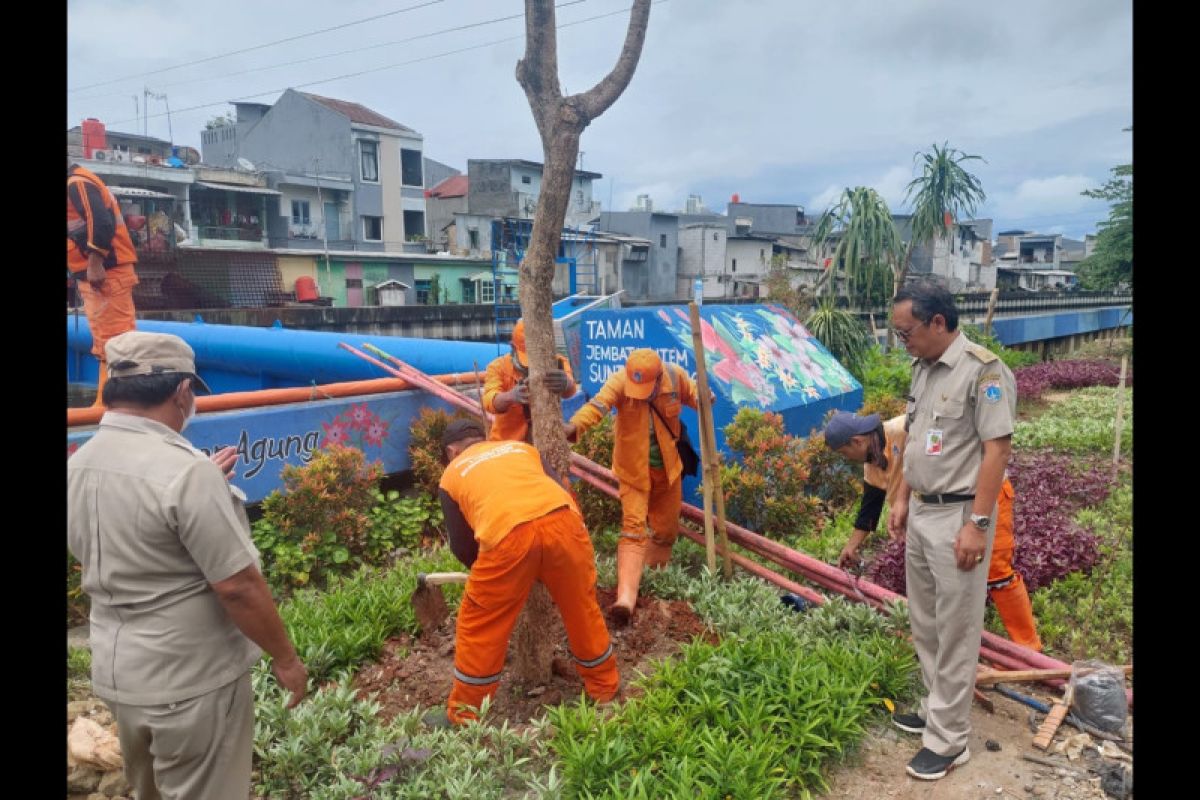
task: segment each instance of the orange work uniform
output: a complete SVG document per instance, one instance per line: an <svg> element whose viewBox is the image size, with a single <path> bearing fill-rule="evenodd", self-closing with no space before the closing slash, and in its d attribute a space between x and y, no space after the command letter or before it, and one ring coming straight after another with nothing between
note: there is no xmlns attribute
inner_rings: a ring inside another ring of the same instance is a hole
<svg viewBox="0 0 1200 800"><path fill-rule="evenodd" d="M447 716L457 724L476 717L475 710L498 689L510 636L535 580L544 582L561 614L576 667L588 694L599 703L611 700L618 690L619 678L610 638L595 593L596 574L592 544L575 500L546 469L537 450L527 443L485 441L470 446L449 463L439 484L439 495L452 539L464 531L472 534L478 553L467 557L470 574L457 616L454 681L447 705Z"/></svg>
<svg viewBox="0 0 1200 800"><path fill-rule="evenodd" d="M531 438L529 406L514 402L505 412L498 412L494 404L497 395L512 390L527 374L527 368L516 364L514 354L508 354L497 358L490 362L486 370L482 402L486 411L494 415L488 438L493 441L510 440L530 442ZM558 368L564 371L570 380L570 385L564 398L572 397L577 390L569 364L563 356L557 356Z"/></svg>
<svg viewBox="0 0 1200 800"><path fill-rule="evenodd" d="M132 293L138 279L134 269L137 259L136 252L116 199L100 178L83 167L74 166L67 177L67 268L75 279L82 297L93 341L92 352L101 363L101 383L105 380L104 347L108 339L135 329L136 319ZM94 252L102 256L107 278L98 290L86 281L89 254Z"/></svg>

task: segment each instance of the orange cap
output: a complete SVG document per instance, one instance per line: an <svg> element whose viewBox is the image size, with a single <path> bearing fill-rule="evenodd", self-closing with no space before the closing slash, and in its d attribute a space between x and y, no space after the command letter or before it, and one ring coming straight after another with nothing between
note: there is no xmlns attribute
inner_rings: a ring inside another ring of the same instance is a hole
<svg viewBox="0 0 1200 800"><path fill-rule="evenodd" d="M517 321L513 329L511 337L511 342L517 352L517 357L522 366L528 367L528 358L526 350L525 328L523 318Z"/></svg>
<svg viewBox="0 0 1200 800"><path fill-rule="evenodd" d="M627 359L625 367L627 377L626 394L633 399L643 400L649 398L653 392L663 368L662 361L656 352L647 348L641 348L631 352Z"/></svg>

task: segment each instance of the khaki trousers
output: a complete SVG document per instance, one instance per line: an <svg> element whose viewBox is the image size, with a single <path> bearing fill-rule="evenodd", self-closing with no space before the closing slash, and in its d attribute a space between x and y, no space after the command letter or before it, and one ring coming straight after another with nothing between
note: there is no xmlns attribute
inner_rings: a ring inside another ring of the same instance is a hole
<svg viewBox="0 0 1200 800"><path fill-rule="evenodd" d="M152 706L109 703L117 722L125 775L138 800L240 800L249 797L254 726L254 708L250 672L207 694L174 703Z"/></svg>
<svg viewBox="0 0 1200 800"><path fill-rule="evenodd" d="M971 503L927 504L914 497L910 503L906 537L906 582L913 641L919 660L926 693L921 702L919 714L926 721L922 745L941 756L956 755L967 745L970 728L969 718L984 617L988 566L991 555L996 512L994 507L983 561L968 571L958 569L953 545L961 527L970 521Z"/></svg>

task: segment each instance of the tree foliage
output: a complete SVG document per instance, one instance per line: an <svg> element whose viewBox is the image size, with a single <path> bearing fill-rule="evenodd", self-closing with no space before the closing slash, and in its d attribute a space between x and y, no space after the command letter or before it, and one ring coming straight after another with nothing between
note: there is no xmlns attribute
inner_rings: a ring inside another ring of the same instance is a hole
<svg viewBox="0 0 1200 800"><path fill-rule="evenodd" d="M853 304L874 305L891 296L891 283L902 249L902 244L886 202L873 188L859 186L845 189L838 202L819 217L813 237L815 249L823 253L832 243L831 262L825 281L830 295L834 294L838 272L844 277L848 294Z"/></svg>
<svg viewBox="0 0 1200 800"><path fill-rule="evenodd" d="M1111 168L1113 177L1098 189L1087 190L1081 193L1088 197L1110 201L1111 205L1108 219L1100 223L1094 252L1082 262L1078 269L1082 285L1087 289L1100 290L1114 289L1120 283L1132 284L1133 256L1133 168L1131 163Z"/></svg>

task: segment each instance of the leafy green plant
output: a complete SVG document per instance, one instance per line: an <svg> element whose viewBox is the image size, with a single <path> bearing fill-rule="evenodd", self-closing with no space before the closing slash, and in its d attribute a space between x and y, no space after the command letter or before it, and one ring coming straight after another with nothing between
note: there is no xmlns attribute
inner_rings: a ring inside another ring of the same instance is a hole
<svg viewBox="0 0 1200 800"><path fill-rule="evenodd" d="M378 489L374 493L375 504L369 511L371 526L364 552L364 563L378 565L386 563L397 548L416 548L426 534L441 527L444 522L440 503L433 496L421 494L403 498L397 490L384 491Z"/></svg>
<svg viewBox="0 0 1200 800"><path fill-rule="evenodd" d="M996 354L1009 369L1014 371L1021 367L1033 365L1041 362L1041 358L1037 353L1015 350L1004 347L993 335L985 334L979 326L971 324L964 324L959 327L965 336L974 343L979 344Z"/></svg>
<svg viewBox="0 0 1200 800"><path fill-rule="evenodd" d="M419 630L410 601L418 572L452 571L462 567L447 548L439 548L430 553L406 560L387 570L364 568L348 577L332 578L327 591L321 592L311 589L300 590L280 606L280 613L297 651L314 681L324 680L338 670L357 667L362 662L376 656L388 638L400 632L416 634ZM449 603L457 602L462 590L461 586L447 586L443 589Z"/></svg>
<svg viewBox="0 0 1200 800"><path fill-rule="evenodd" d="M1071 391L1065 400L1053 404L1037 417L1029 421L1018 421L1013 440L1014 449L1050 448L1076 453L1111 453L1113 447L1117 389L1109 387L1091 387ZM1125 389L1124 414L1121 451L1125 454L1130 453L1133 445L1133 389Z"/></svg>
<svg viewBox="0 0 1200 800"><path fill-rule="evenodd" d="M70 700L87 694L90 688L91 662L91 652L88 648L68 646L67 659L67 693Z"/></svg>
<svg viewBox="0 0 1200 800"><path fill-rule="evenodd" d="M883 398L897 398L902 400L908 392L911 376L911 359L902 348L895 348L885 352L879 345L874 344L867 350L854 374L863 387L865 403L878 403Z"/></svg>
<svg viewBox="0 0 1200 800"><path fill-rule="evenodd" d="M456 410L452 415L438 409L422 408L416 420L412 423L408 450L416 488L432 497L437 497L439 482L446 466L442 463L441 437L447 425L454 419L476 419L477 417L462 410Z"/></svg>
<svg viewBox="0 0 1200 800"><path fill-rule="evenodd" d="M805 325L815 338L824 345L837 360L852 373L858 373L862 361L871 347L871 337L862 321L853 312L836 307L832 298L827 297L820 300L804 321Z"/></svg>
<svg viewBox="0 0 1200 800"><path fill-rule="evenodd" d="M620 503L616 500L582 481L578 481L573 484L579 501L581 511L589 531L594 535L607 530L620 528L622 516ZM571 449L605 468L611 466L614 442L613 435L614 415L606 415L601 421L581 435L578 442Z"/></svg>

